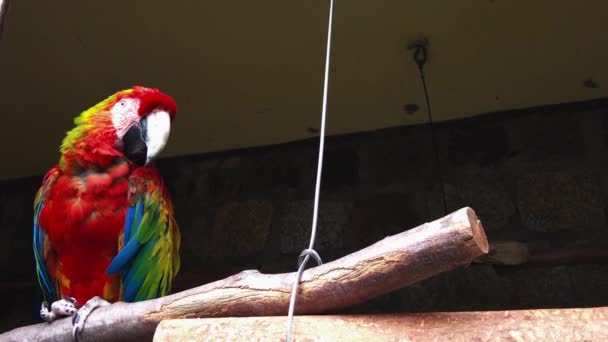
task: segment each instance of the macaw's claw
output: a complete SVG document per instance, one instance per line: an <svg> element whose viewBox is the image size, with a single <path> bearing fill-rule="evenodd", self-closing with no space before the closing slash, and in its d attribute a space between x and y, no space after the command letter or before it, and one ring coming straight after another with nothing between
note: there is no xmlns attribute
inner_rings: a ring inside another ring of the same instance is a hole
<svg viewBox="0 0 608 342"><path fill-rule="evenodd" d="M56 319L56 317L54 313L48 309L48 303L45 301L41 303L40 316L44 321L49 322L50 322Z"/></svg>
<svg viewBox="0 0 608 342"><path fill-rule="evenodd" d="M49 311L48 307L48 303L44 301L41 305L40 315L43 320L47 322L53 321L64 316L72 316L76 311L76 300L72 297L65 297L60 300L53 302Z"/></svg>
<svg viewBox="0 0 608 342"><path fill-rule="evenodd" d="M75 340L78 341L80 335L83 331L86 319L90 315L92 311L99 307L110 305L111 304L100 297L96 296L89 300L73 315L72 322L73 326L72 330L72 334Z"/></svg>

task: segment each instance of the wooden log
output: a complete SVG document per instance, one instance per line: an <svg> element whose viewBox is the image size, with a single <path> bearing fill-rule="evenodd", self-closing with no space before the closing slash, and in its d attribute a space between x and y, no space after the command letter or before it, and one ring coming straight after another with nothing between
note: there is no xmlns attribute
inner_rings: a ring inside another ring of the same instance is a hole
<svg viewBox="0 0 608 342"><path fill-rule="evenodd" d="M292 336L295 341L376 341L448 341L452 342L489 341L608 341L608 307L582 309L553 309L475 312L428 313L422 314L314 316L299 316L294 318L294 330ZM285 341L285 317L268 317L218 318L164 320L159 325L154 336L154 342L207 341Z"/></svg>
<svg viewBox="0 0 608 342"><path fill-rule="evenodd" d="M471 208L463 208L440 219L384 239L375 244L339 259L304 271L299 289L296 313L301 314L323 313L357 304L457 267L469 264L472 260L488 251L488 243L481 224ZM87 320L82 341L114 341L151 339L155 329L160 321L166 319L204 317L265 316L287 315L291 286L295 278L295 273L275 274L262 274L256 271L244 271L231 277L158 299L136 303L118 303L95 310ZM48 324L44 323L16 329L0 336L0 340L17 341L29 340L46 341L71 341L71 319L64 319Z"/></svg>

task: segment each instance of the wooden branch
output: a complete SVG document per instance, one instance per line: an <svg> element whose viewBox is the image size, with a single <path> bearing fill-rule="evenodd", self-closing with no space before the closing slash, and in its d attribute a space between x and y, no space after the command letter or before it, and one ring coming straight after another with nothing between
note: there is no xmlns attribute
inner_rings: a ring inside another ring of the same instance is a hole
<svg viewBox="0 0 608 342"><path fill-rule="evenodd" d="M329 263L306 270L303 274L297 301L296 313L301 314L321 313L354 305L460 266L469 264L472 260L488 251L488 243L481 224L471 208L463 208L440 219L384 239L366 248ZM87 320L82 339L86 341L121 341L151 339L159 322L165 319L205 317L263 316L286 315L291 287L296 273L274 274L268 275L253 271L244 271L231 277L158 299L136 303L118 303L95 310ZM19 341L27 340L50 341L71 341L71 319L63 319L49 324L44 323L16 329L0 336L0 340Z"/></svg>
<svg viewBox="0 0 608 342"><path fill-rule="evenodd" d="M293 339L299 341L453 341L485 341L608 341L608 307L582 309L552 309L505 311L377 315L305 316L294 317ZM160 323L154 336L154 342L173 342L199 340L219 341L282 341L285 336L285 317L269 317L219 318L165 320Z"/></svg>

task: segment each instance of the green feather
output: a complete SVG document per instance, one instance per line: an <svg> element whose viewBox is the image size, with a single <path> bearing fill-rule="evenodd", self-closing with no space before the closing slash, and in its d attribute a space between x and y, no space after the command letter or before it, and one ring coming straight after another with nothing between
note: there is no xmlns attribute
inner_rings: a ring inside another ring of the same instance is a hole
<svg viewBox="0 0 608 342"><path fill-rule="evenodd" d="M162 195L161 190L144 179L136 178L131 180L134 188L139 190L134 194L132 204L129 210L134 212L125 216L132 222L125 222L125 227L130 227L130 237L125 236L124 246L131 241L138 246L135 254L125 249L125 254L118 253L114 260L120 265L128 265L124 268L115 267L124 271L122 276L123 282L123 301L140 301L154 298L168 294L171 289L171 283L180 266L179 255L180 236L178 227L173 218L170 207L167 201ZM128 258L133 258L129 262Z"/></svg>

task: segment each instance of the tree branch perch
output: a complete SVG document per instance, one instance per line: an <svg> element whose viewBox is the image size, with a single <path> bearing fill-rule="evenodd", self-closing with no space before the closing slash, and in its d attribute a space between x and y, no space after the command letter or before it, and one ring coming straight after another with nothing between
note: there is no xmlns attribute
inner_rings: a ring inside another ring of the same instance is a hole
<svg viewBox="0 0 608 342"><path fill-rule="evenodd" d="M488 252L488 243L480 222L472 209L463 208L440 219L384 239L368 247L339 259L305 271L300 284L296 314L315 314L355 305L446 271L469 264L473 259ZM289 301L290 289L296 273L264 274L250 269L224 279L165 297L139 303L118 303L95 310L87 320L82 341L116 341L151 340L159 322L166 319L210 317L267 316L286 315ZM0 335L0 341L71 341L71 319L62 319L49 324L45 323L15 329Z"/></svg>

